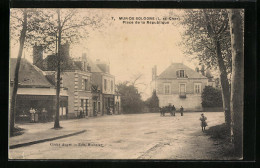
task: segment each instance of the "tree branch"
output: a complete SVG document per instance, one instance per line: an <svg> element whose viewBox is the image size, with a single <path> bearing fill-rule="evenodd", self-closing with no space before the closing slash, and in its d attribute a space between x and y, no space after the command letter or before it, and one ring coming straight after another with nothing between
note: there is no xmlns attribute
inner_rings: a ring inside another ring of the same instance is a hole
<svg viewBox="0 0 260 168"><path fill-rule="evenodd" d="M13 15L10 17L12 17L22 22L23 25L23 20L20 18L17 17Z"/></svg>
<svg viewBox="0 0 260 168"><path fill-rule="evenodd" d="M226 30L227 29L228 21L226 18L225 21L222 25L218 32L215 34L220 34Z"/></svg>
<svg viewBox="0 0 260 168"><path fill-rule="evenodd" d="M203 9L203 11L206 21L206 26L210 37L213 37L214 33L209 21L209 18L207 14L205 9Z"/></svg>
<svg viewBox="0 0 260 168"><path fill-rule="evenodd" d="M68 14L64 19L62 24L61 25L61 30L65 24L68 20L72 18L72 17L75 13L76 12L72 12Z"/></svg>

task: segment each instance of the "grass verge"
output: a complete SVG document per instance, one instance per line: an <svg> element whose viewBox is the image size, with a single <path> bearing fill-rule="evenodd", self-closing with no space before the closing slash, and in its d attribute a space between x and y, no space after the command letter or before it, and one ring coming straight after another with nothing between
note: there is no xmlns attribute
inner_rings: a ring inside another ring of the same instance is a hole
<svg viewBox="0 0 260 168"><path fill-rule="evenodd" d="M231 139L230 134L228 130L228 128L226 124L220 124L222 125L217 125L209 128L209 129L205 131L206 135L210 136L211 140L212 138L214 142L214 145L216 145L216 147L220 149L220 153L219 153L223 158L223 160L238 160L240 159L239 156L234 153L234 146L232 142L231 144Z"/></svg>

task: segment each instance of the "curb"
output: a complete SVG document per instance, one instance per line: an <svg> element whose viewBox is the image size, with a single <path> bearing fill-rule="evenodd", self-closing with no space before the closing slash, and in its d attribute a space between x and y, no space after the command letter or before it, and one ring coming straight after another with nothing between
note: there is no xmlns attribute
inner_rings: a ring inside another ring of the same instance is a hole
<svg viewBox="0 0 260 168"><path fill-rule="evenodd" d="M38 140L25 143L13 145L9 146L9 149L13 149L26 146L32 145L45 142L47 141L51 141L54 140L68 137L72 136L86 132L86 130L82 130L82 131L77 132L61 136L50 138Z"/></svg>

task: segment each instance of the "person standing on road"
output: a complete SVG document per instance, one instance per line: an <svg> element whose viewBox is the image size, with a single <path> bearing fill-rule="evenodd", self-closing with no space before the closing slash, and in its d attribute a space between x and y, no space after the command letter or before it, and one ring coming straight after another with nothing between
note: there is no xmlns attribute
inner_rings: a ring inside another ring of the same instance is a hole
<svg viewBox="0 0 260 168"><path fill-rule="evenodd" d="M184 107L183 109L182 105L180 109L181 116L183 116Z"/></svg>
<svg viewBox="0 0 260 168"><path fill-rule="evenodd" d="M79 118L83 118L83 109L80 105L79 109L80 113Z"/></svg>
<svg viewBox="0 0 260 168"><path fill-rule="evenodd" d="M206 123L207 118L205 117L203 113L202 113L200 118L202 130L204 133L205 129L206 125L207 127L207 121Z"/></svg>
<svg viewBox="0 0 260 168"><path fill-rule="evenodd" d="M173 104L172 109L173 116L175 116L176 109L174 105Z"/></svg>

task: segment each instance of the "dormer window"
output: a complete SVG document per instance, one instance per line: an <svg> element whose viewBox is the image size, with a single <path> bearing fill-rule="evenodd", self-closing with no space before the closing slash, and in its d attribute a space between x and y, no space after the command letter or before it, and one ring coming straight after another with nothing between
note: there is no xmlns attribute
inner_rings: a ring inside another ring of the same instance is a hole
<svg viewBox="0 0 260 168"><path fill-rule="evenodd" d="M177 71L176 72L177 78L185 78L186 76L185 71L183 70L179 70Z"/></svg>

